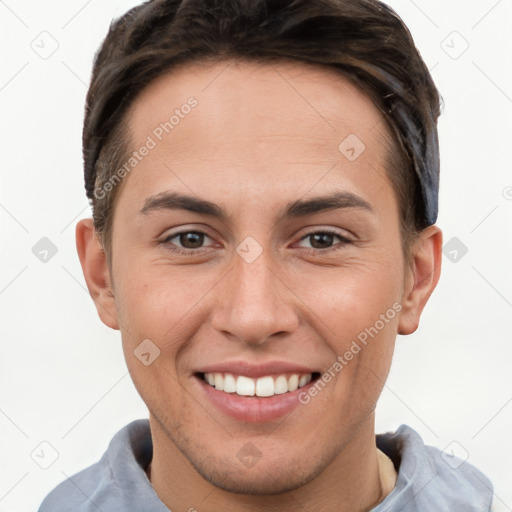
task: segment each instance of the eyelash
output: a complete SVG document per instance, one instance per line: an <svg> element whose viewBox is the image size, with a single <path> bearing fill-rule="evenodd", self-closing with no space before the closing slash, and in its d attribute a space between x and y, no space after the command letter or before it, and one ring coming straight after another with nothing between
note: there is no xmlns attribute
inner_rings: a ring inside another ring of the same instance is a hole
<svg viewBox="0 0 512 512"><path fill-rule="evenodd" d="M342 250L344 246L352 243L351 240L335 231L327 229L322 230L313 231L303 236L298 242L302 241L316 234L325 234L334 236L341 240L341 243L325 249L306 248L302 248L304 253L310 255L316 255L330 253L334 251ZM208 252L209 248L190 249L184 250L177 247L173 247L169 245L169 241L183 234L192 233L205 235L210 238L205 232L196 230L184 230L170 235L158 243L168 246L165 248L179 255L192 256L196 256Z"/></svg>

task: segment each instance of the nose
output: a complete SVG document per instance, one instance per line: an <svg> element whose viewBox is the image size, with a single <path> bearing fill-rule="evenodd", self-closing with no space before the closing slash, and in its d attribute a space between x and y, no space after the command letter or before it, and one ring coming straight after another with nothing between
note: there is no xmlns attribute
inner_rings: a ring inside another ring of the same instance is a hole
<svg viewBox="0 0 512 512"><path fill-rule="evenodd" d="M234 337L247 344L254 345L260 345L280 335L290 334L297 329L299 321L294 300L295 296L287 283L286 277L273 260L268 250L264 250L255 261L249 262L237 254L234 258L234 263L226 278L222 280L219 297L212 318L212 324L214 328L226 336Z"/></svg>

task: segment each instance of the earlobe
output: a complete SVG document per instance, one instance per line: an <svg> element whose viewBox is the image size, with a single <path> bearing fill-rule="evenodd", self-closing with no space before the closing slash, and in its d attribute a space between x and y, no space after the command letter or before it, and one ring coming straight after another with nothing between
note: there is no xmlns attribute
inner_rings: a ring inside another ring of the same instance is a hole
<svg viewBox="0 0 512 512"><path fill-rule="evenodd" d="M419 324L421 314L430 296L434 290L439 280L441 270L442 250L442 232L438 226L432 225L423 230L413 249L413 260L410 277L404 294L398 327L398 334L412 334L417 328Z"/></svg>
<svg viewBox="0 0 512 512"><path fill-rule="evenodd" d="M106 258L105 252L97 236L92 218L80 220L76 227L76 245L85 280L90 294L94 302L100 318L104 324L113 329L119 329L115 299L111 284L111 277Z"/></svg>

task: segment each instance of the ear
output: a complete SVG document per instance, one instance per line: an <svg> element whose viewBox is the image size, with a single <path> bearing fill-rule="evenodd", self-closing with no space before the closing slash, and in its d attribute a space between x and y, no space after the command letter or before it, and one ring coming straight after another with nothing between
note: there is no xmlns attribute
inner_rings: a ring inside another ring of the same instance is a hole
<svg viewBox="0 0 512 512"><path fill-rule="evenodd" d="M422 311L439 280L441 270L442 250L442 233L439 227L433 225L426 228L420 233L420 237L414 245L412 266L407 268L406 285L398 327L398 334L411 334L417 329Z"/></svg>
<svg viewBox="0 0 512 512"><path fill-rule="evenodd" d="M108 266L105 252L99 240L94 225L93 218L79 220L76 229L76 246L83 272L89 292L95 304L99 316L104 324L113 329L119 330L119 326L115 299L111 283L111 278Z"/></svg>

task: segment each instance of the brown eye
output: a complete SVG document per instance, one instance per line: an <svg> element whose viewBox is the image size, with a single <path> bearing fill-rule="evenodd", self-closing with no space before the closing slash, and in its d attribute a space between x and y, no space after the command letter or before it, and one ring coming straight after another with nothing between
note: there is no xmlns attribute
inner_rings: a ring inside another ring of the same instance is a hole
<svg viewBox="0 0 512 512"><path fill-rule="evenodd" d="M346 237L334 231L326 230L311 232L303 237L300 242L307 240L309 240L310 247L300 245L298 246L303 248L307 254L320 255L334 251L340 250L353 242ZM334 243L336 239L338 239L339 243Z"/></svg>
<svg viewBox="0 0 512 512"><path fill-rule="evenodd" d="M319 249L323 249L327 248L331 246L334 240L334 235L331 233L316 233L308 235L310 242L313 248Z"/></svg>
<svg viewBox="0 0 512 512"><path fill-rule="evenodd" d="M206 239L212 240L205 232L189 230L171 234L160 242L164 246L171 251L182 254L188 254L192 255L201 253L208 249L208 247L203 247Z"/></svg>
<svg viewBox="0 0 512 512"><path fill-rule="evenodd" d="M200 232L190 231L192 232L187 232L177 235L178 238L183 247L188 249L192 249L200 247L203 244L205 235Z"/></svg>

